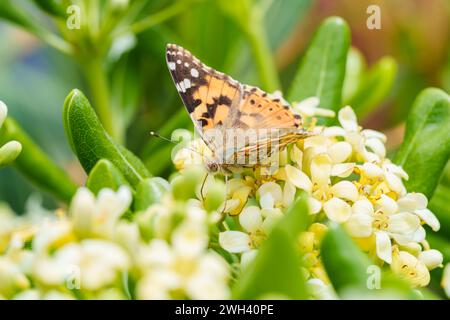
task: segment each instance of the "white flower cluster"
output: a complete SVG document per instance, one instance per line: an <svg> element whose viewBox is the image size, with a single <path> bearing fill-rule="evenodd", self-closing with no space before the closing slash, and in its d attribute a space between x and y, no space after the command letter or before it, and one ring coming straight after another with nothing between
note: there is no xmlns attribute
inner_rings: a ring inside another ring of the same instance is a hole
<svg viewBox="0 0 450 320"><path fill-rule="evenodd" d="M11 299L124 299L132 298L149 299L189 298L194 299L229 299L228 281L229 277L228 264L220 255L208 249L209 241L207 215L194 200L180 206L153 205L145 212L135 213L147 221L146 228L154 234L149 238L143 236L144 232L139 229L139 223L128 221L122 217L131 206L132 196L129 187L120 187L117 193L109 189L102 189L96 198L87 188L80 188L72 200L68 215L61 211L52 219L45 218L41 223L30 225L14 216L4 208L0 210L0 261L0 297ZM176 217L175 209L191 213L181 217Z"/></svg>
<svg viewBox="0 0 450 320"><path fill-rule="evenodd" d="M406 172L386 158L385 137L381 132L361 129L351 108L346 106L337 113L340 126L317 126L315 116L335 116L332 112L317 107L319 99L311 98L295 106L314 135L289 146L279 153L280 165L276 171L268 174L261 168L241 170L224 183L212 175L205 176L205 169L189 174L192 164L202 160L207 148L200 139L189 141L189 148L180 149L174 156L174 163L180 171L173 176L170 183L160 178L154 178L167 191L145 210L135 212L131 190L124 186L117 190L103 189L96 196L85 187L78 190L67 211L61 209L51 216L45 215L37 222L31 217L18 218L6 208L0 206L0 298L17 299L229 299L232 271L238 273L250 264L273 227L301 192L307 194L312 221L307 230L299 234L297 246L303 258L301 267L308 279L307 283L312 298L331 299L336 297L321 260L320 244L327 230L326 221L339 222L364 252L373 258L376 264L388 266L392 271L405 277L413 287L424 287L430 282L430 270L442 266L443 256L439 251L430 248L423 225L427 224L434 232L440 229L439 221L427 207L427 199L423 194L407 192L403 183L408 177ZM442 285L450 291L450 269L446 266Z"/></svg>
<svg viewBox="0 0 450 320"><path fill-rule="evenodd" d="M341 223L360 246L365 251L380 263L388 263L394 272L404 275L415 286L426 286L430 279L429 270L442 265L442 253L430 248L425 238L426 234L423 224L428 224L434 232L440 229L439 221L427 207L427 198L421 193L407 193L402 180L408 180L408 174L399 166L392 163L386 156L386 135L373 130L362 130L351 107L342 108L338 114L339 126L324 127L315 125L314 116L333 116L332 112L317 107L318 98L310 98L294 107L313 127L314 135L295 144L280 152L280 167L273 175L265 176L246 171L230 180L228 186L227 213L238 216L239 225L219 234L220 245L230 253L241 254L241 263L244 267L255 255L260 244L266 237L271 226L282 214L282 210L292 203L298 190L305 192L309 195L310 212L315 222L307 233L302 236L300 246L308 260L308 276L313 279L312 286L318 288L318 280L325 286L328 282L320 260L319 244L321 235L327 227L321 223L331 220ZM178 165L186 158L186 154L178 159ZM200 140L194 140L192 146L201 144Z"/></svg>

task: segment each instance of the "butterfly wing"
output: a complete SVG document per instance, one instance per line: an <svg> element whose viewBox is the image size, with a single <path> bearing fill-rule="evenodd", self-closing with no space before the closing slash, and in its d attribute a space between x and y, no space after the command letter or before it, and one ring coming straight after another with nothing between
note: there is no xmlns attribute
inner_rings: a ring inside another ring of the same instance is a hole
<svg viewBox="0 0 450 320"><path fill-rule="evenodd" d="M241 99L241 85L230 77L211 68L205 65L188 51L178 45L168 44L166 51L166 56L168 67L176 87L186 107L197 130L209 147L213 150L218 146L211 139L207 139L205 133L209 129L213 129L224 128L224 123L229 122L227 119L231 116L230 110L235 109L239 106Z"/></svg>
<svg viewBox="0 0 450 320"><path fill-rule="evenodd" d="M169 44L166 49L166 60L175 85L194 123L197 130L210 149L214 151L225 146L225 141L212 138L213 135L206 134L212 129L222 131L224 138L226 129L281 129L283 136L291 138L284 140L282 136L276 141L269 139L251 142L231 155L233 158L254 148L259 148L258 144L264 145L270 142L272 146L292 140L292 134L299 131L301 124L301 117L292 110L287 102L263 91L258 88L241 84L227 75L213 69L207 66L185 49L177 45ZM223 151L230 156L230 151Z"/></svg>
<svg viewBox="0 0 450 320"><path fill-rule="evenodd" d="M283 99L267 93L256 87L243 85L243 97L239 107L239 112L232 126L257 129L291 129L296 132L301 125L301 117L293 111L289 104Z"/></svg>

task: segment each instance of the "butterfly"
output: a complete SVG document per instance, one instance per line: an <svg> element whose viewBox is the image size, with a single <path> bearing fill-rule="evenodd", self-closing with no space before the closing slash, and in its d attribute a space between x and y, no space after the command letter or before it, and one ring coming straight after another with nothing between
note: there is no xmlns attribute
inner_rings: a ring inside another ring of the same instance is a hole
<svg viewBox="0 0 450 320"><path fill-rule="evenodd" d="M211 173L220 172L226 175L231 173L230 169L237 167L250 167L261 166L278 150L282 150L289 144L303 139L310 135L302 127L302 119L283 98L269 94L256 87L242 84L225 74L207 66L183 47L173 44L168 44L166 48L166 59L169 70L178 92L194 124L195 128L207 146L213 152L213 157L205 161L206 166Z"/></svg>

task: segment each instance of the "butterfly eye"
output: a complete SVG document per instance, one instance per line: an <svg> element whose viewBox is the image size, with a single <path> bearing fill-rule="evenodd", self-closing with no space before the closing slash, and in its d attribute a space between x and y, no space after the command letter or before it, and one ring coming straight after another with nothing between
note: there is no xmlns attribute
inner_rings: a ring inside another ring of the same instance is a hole
<svg viewBox="0 0 450 320"><path fill-rule="evenodd" d="M218 170L218 164L214 162L212 162L208 164L208 169L212 172L217 172Z"/></svg>

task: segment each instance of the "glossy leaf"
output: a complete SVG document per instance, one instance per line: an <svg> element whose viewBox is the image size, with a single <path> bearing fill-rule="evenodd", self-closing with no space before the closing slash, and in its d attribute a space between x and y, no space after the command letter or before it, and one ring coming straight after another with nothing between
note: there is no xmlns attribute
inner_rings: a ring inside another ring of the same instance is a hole
<svg viewBox="0 0 450 320"><path fill-rule="evenodd" d="M87 180L86 185L90 190L96 194L102 189L105 188L116 190L122 185L127 185L128 182L119 170L109 161L105 159L100 159L91 171Z"/></svg>
<svg viewBox="0 0 450 320"><path fill-rule="evenodd" d="M34 0L35 4L43 10L48 13L55 16L64 17L66 13L65 11L65 7L62 2L64 2L60 0Z"/></svg>
<svg viewBox="0 0 450 320"><path fill-rule="evenodd" d="M362 252L342 228L338 223L332 223L322 242L321 250L322 260L328 276L334 288L341 298L360 299L384 299L388 298L401 299L419 299L420 297L410 286L407 282L391 272L387 269L383 269L372 262L367 255ZM379 282L380 286L376 291L371 277L377 276L374 272L379 272Z"/></svg>
<svg viewBox="0 0 450 320"><path fill-rule="evenodd" d="M242 276L236 283L233 294L236 299L252 299L276 296L293 299L301 299L306 297L305 280L300 268L300 258L298 250L296 246L296 235L305 228L308 215L307 205L304 197L300 197L296 201L286 213L282 220L277 224L271 232L268 238L259 249L258 253L253 263L244 270Z"/></svg>
<svg viewBox="0 0 450 320"><path fill-rule="evenodd" d="M350 33L348 25L343 19L336 17L331 17L324 21L316 33L300 65L299 69L291 86L288 92L288 101L298 101L310 97L315 96L320 99L320 107L334 110L338 110L341 106L341 98L346 66L347 54L349 48L350 38Z"/></svg>
<svg viewBox="0 0 450 320"><path fill-rule="evenodd" d="M149 178L144 180L139 183L136 189L135 202L134 206L136 211L146 210L149 206L160 201L165 192L167 192L170 188L170 184L165 180L159 177Z"/></svg>
<svg viewBox="0 0 450 320"><path fill-rule="evenodd" d="M347 56L346 68L345 75L342 92L342 100L346 101L355 94L362 80L363 75L366 70L366 62L364 57L362 53L358 49L354 47L350 47Z"/></svg>
<svg viewBox="0 0 450 320"><path fill-rule="evenodd" d="M119 169L127 180L132 186L136 186L142 180L149 177L149 173L141 161L132 153L121 145L115 143L103 128L97 116L85 96L78 90L73 90L68 96L64 104L63 121L67 136L72 148L86 172L89 173L95 165L100 159L107 159Z"/></svg>
<svg viewBox="0 0 450 320"><path fill-rule="evenodd" d="M450 191L450 187L445 185L441 183L436 189L430 202L428 208L435 214L438 219L440 224L440 228L439 233L440 234L449 239L450 239L450 210L449 201Z"/></svg>
<svg viewBox="0 0 450 320"><path fill-rule="evenodd" d="M321 249L324 266L329 277L336 291L339 292L349 288L366 288L367 275L367 269L372 263L367 256L360 251L351 239L339 225L334 223L329 225L329 229L322 241Z"/></svg>
<svg viewBox="0 0 450 320"><path fill-rule="evenodd" d="M278 48L291 34L293 29L304 16L311 6L312 2L311 0L284 0L282 1L268 1L272 3L265 13L264 24L269 40L271 47L274 49ZM283 16L283 19L278 18Z"/></svg>
<svg viewBox="0 0 450 320"><path fill-rule="evenodd" d="M12 140L19 142L22 146L22 151L15 161L13 166L17 169L33 183L38 187L50 193L62 201L69 202L75 192L77 187L65 171L54 163L32 140L13 119L7 118L3 125L0 135L0 144Z"/></svg>
<svg viewBox="0 0 450 320"><path fill-rule="evenodd" d="M449 132L450 124L450 96L441 90L433 88L423 90L416 99L411 110L407 120L405 136L404 140L398 152L395 157L395 162L403 167L403 168L409 175L409 180L405 182L407 190L411 192L420 192L431 198L439 180L441 174L450 156L450 136Z"/></svg>
<svg viewBox="0 0 450 320"><path fill-rule="evenodd" d="M356 92L349 99L344 102L344 105L350 105L355 111L359 118L367 115L383 102L391 90L396 75L397 65L394 59L390 57L384 57L368 70L363 76Z"/></svg>
<svg viewBox="0 0 450 320"><path fill-rule="evenodd" d="M307 196L303 193L298 196L293 204L287 209L283 219L279 222L278 227L282 229L286 232L295 240L299 234L301 232L307 229L311 221L310 220L309 209Z"/></svg>
<svg viewBox="0 0 450 320"><path fill-rule="evenodd" d="M35 24L35 22L31 20L29 15L23 11L21 7L17 5L17 1L7 0L2 0L0 3L0 18L7 20L26 29L31 32L36 31L40 28Z"/></svg>

